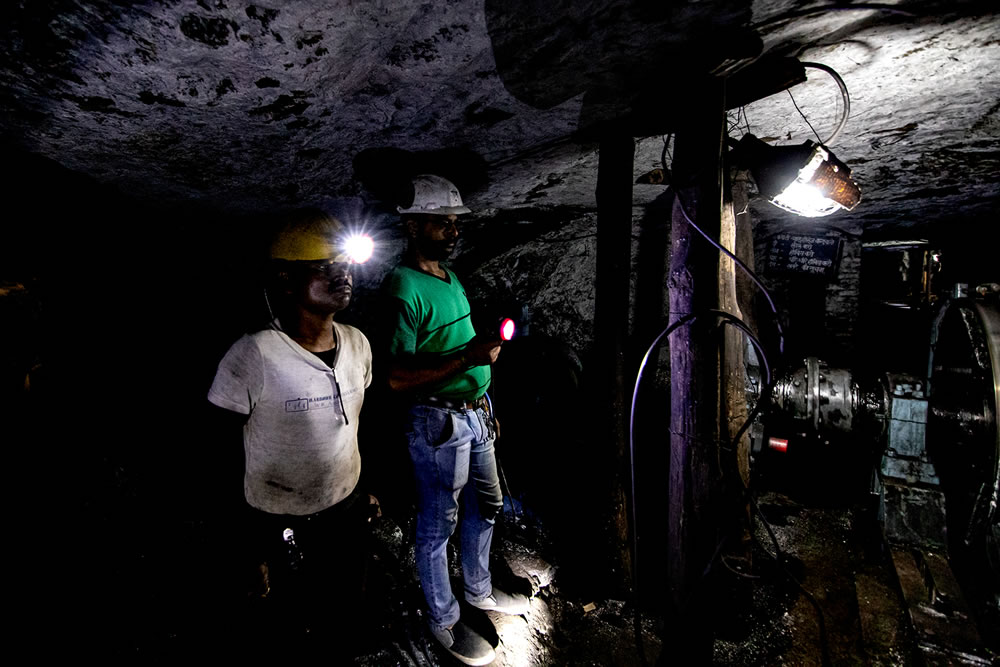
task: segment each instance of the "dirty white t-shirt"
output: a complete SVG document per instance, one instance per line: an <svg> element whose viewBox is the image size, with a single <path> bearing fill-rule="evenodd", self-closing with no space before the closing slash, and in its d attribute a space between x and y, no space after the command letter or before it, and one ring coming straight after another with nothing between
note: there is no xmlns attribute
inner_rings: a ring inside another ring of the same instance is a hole
<svg viewBox="0 0 1000 667"><path fill-rule="evenodd" d="M208 397L214 405L250 416L244 428L246 471L244 483L246 501L253 507L272 513L302 515L323 511L348 496L356 486L361 471L357 439L358 422L365 389L371 382L371 349L367 338L356 328L334 322L337 345L333 369L278 329L268 329L244 336L232 345L220 364Z"/></svg>

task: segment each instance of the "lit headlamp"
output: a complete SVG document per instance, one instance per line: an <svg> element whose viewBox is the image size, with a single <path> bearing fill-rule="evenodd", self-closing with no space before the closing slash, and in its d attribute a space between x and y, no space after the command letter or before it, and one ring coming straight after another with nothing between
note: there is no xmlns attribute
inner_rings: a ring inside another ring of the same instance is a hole
<svg viewBox="0 0 1000 667"><path fill-rule="evenodd" d="M343 241L342 246L343 252L351 263L357 264L361 264L369 260L372 256L374 249L374 242L372 238L366 234L352 234Z"/></svg>

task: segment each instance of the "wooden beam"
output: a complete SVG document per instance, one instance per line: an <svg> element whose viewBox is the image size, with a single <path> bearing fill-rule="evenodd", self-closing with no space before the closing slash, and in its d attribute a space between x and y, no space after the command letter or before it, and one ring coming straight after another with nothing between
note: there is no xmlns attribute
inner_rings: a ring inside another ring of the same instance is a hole
<svg viewBox="0 0 1000 667"><path fill-rule="evenodd" d="M704 316L692 326L679 328L669 341L671 374L669 499L668 504L668 578L672 601L672 614L668 614L666 645L684 646L697 664L710 664L712 643L711 626L706 617L708 591L701 575L713 557L721 533L715 508L719 494L719 338L712 335L711 316ZM707 82L697 99L685 99L691 110L686 125L678 130L672 170L676 194L672 218L669 294L671 320L719 307L719 251L704 239L689 225L689 218L714 240L720 237L721 185L721 160L725 122L724 84L720 81Z"/></svg>
<svg viewBox="0 0 1000 667"><path fill-rule="evenodd" d="M635 143L630 135L623 133L605 135L600 144L597 188L596 193L598 212L596 281L595 286L595 345L601 365L597 372L603 392L598 413L605 415L600 442L608 442L611 451L601 453L610 463L608 470L613 470L609 492L614 551L610 556L619 575L618 585L625 590L631 579L631 568L625 484L628 459L626 424L627 406L625 372L625 351L628 334L631 264L632 178Z"/></svg>

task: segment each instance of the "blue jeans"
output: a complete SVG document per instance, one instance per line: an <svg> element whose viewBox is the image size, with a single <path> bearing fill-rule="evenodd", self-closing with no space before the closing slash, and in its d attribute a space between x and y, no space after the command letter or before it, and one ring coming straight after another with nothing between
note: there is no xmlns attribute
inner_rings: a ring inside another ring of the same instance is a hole
<svg viewBox="0 0 1000 667"><path fill-rule="evenodd" d="M410 409L408 434L410 455L414 465L418 499L416 534L416 563L418 575L430 610L430 623L436 630L458 622L460 611L449 580L447 545L458 523L459 505L463 507L461 537L462 568L466 600L480 600L490 595L492 590L489 562L490 546L496 517L502 509L502 500L493 446L494 434L491 425L492 417L484 410L452 410L417 404Z"/></svg>

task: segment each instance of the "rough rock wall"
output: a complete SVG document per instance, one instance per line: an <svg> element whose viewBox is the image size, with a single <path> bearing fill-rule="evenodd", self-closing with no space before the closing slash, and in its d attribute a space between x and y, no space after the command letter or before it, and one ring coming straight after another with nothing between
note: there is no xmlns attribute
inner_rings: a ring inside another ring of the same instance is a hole
<svg viewBox="0 0 1000 667"><path fill-rule="evenodd" d="M64 165L152 198L194 199L241 211L357 194L359 185L351 182L351 160L363 148L382 146L421 150L470 144L499 156L528 140L569 133L579 109L574 102L536 113L506 93L497 75L482 4L458 0L435 3L372 2L298 3L186 0L151 3L61 1L6 7L0 54L0 114L3 138L34 152L56 157Z"/></svg>
<svg viewBox="0 0 1000 667"><path fill-rule="evenodd" d="M562 341L584 357L593 353L594 334L597 213L589 210L566 211L567 218L557 227L551 227L534 238L489 258L472 270L467 281L470 296L511 309L525 306L532 335L544 336ZM643 222L644 208L636 206L633 210L631 225L633 268L639 259L639 236ZM631 300L634 304L638 273L633 269L630 282ZM630 306L629 319L630 332L634 329L635 311Z"/></svg>
<svg viewBox="0 0 1000 667"><path fill-rule="evenodd" d="M830 65L842 76L850 95L850 115L842 132L829 146L851 168L862 189L862 202L854 212L834 214L839 224L846 219L863 220L866 231L895 226L929 227L942 217L961 224L988 218L996 208L996 175L1000 169L1000 77L995 66L1000 58L1000 26L994 14L974 17L928 17L896 19L897 25L879 25L876 20L847 12L834 12L815 19L813 30L826 27L826 34L806 33L805 25L787 24L766 36L765 44L802 60ZM746 106L744 127L777 144L798 143L810 139L828 141L845 110L837 83L824 72L809 68L807 82ZM795 218L760 200L752 206L760 220L796 223ZM808 125L793 105L793 98L808 120ZM971 3L953 3L952 11ZM850 19L858 21L851 27L844 23Z"/></svg>
<svg viewBox="0 0 1000 667"><path fill-rule="evenodd" d="M996 7L990 0L906 0L895 5L916 15L903 18L893 12L829 11L796 20L780 18L799 9L796 0L710 0L656 4L619 0L568 0L550 3L468 0L410 3L397 0L281 3L270 0L167 0L132 4L108 0L5 3L0 20L0 141L37 153L153 201L187 199L229 210L253 211L362 195L351 161L362 151L389 147L407 151L466 150L491 170L487 189L466 193L477 206L592 205L596 172L594 145L580 145L574 134L602 116L623 114L633 102L657 119L684 105L674 101L698 93L677 82L677 73L697 73L756 44L758 31L767 52L826 63L842 74L852 95L852 116L832 147L855 171L866 197L856 214L871 224L918 224L962 211L967 219L988 219L995 210L1000 120ZM775 143L799 143L813 134L783 92L749 104L733 129L734 139L746 129ZM842 110L838 88L827 75L811 69L809 81L792 89L796 102L822 137L828 137ZM401 166L387 161L384 174L391 178ZM763 220L780 219L761 206Z"/></svg>

